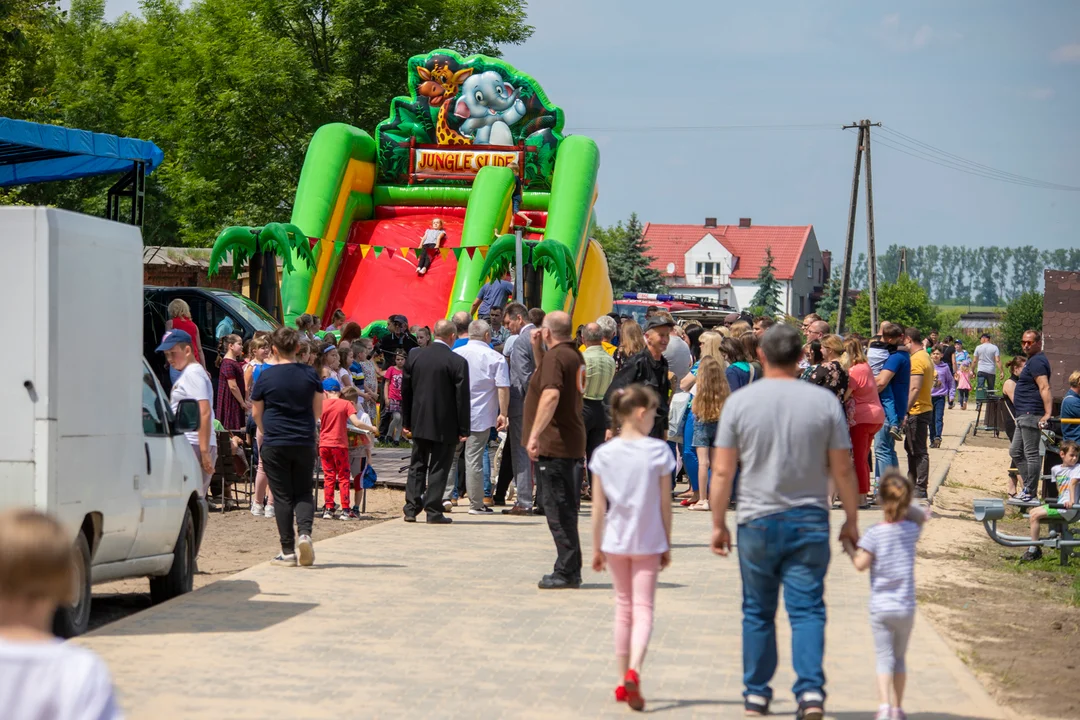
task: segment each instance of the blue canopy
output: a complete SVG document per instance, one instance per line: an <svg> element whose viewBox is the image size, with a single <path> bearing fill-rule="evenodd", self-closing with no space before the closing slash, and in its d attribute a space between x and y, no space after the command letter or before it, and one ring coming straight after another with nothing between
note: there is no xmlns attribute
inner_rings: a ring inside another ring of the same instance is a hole
<svg viewBox="0 0 1080 720"><path fill-rule="evenodd" d="M147 175L163 161L163 152L153 142L0 117L0 187L128 172L135 162L143 162Z"/></svg>

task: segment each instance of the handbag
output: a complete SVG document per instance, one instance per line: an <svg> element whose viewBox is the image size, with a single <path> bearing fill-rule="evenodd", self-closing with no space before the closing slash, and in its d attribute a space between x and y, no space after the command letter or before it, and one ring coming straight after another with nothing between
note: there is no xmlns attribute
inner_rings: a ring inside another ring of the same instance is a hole
<svg viewBox="0 0 1080 720"><path fill-rule="evenodd" d="M682 391L674 394L671 399L669 407L669 422L667 436L667 440L678 444L682 444L686 417L690 407L691 393Z"/></svg>
<svg viewBox="0 0 1080 720"><path fill-rule="evenodd" d="M848 426L852 427L856 425L855 412L855 401L853 396L843 403Z"/></svg>
<svg viewBox="0 0 1080 720"><path fill-rule="evenodd" d="M377 474L370 462L365 469L362 478L362 487L365 489L369 489L374 488L377 482Z"/></svg>

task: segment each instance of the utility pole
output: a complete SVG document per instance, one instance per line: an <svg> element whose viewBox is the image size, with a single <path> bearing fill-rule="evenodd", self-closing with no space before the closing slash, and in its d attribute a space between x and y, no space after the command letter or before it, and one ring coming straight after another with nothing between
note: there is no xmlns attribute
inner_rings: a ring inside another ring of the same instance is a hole
<svg viewBox="0 0 1080 720"><path fill-rule="evenodd" d="M877 332L877 304L876 251L874 241L874 229L872 195L872 183L870 157L870 128L875 126L880 127L882 123L873 123L867 119L849 125L843 126L843 129L858 129L857 146L849 210L837 321L837 334L843 333L847 311L847 304L850 281L851 264L861 165L864 152L866 161L868 244L868 277L870 298L871 332Z"/></svg>
<svg viewBox="0 0 1080 720"><path fill-rule="evenodd" d="M878 322L876 250L875 244L873 198L871 159L871 124L866 119L864 129L864 153L866 176L867 238L868 287L869 299L871 336L878 332Z"/></svg>

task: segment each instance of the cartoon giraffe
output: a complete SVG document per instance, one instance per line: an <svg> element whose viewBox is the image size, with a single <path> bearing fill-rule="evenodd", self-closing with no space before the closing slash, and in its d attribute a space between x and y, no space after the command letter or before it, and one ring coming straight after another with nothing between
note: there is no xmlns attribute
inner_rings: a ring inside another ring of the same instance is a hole
<svg viewBox="0 0 1080 720"><path fill-rule="evenodd" d="M431 71L421 65L417 67L418 76L424 81L418 89L419 94L428 97L430 104L440 106L436 124L436 140L438 145L472 145L472 139L461 134L450 127L447 120L449 109L452 105L451 99L455 96L464 80L473 73L473 68L463 68L455 73L450 70L448 63L436 63Z"/></svg>

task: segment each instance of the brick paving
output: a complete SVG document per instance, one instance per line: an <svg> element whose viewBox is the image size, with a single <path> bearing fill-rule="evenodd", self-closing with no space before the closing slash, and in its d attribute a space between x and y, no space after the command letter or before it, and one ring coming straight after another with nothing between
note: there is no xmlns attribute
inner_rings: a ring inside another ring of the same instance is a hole
<svg viewBox="0 0 1080 720"><path fill-rule="evenodd" d="M535 582L550 569L555 554L543 518L471 517L459 511L450 527L392 521L316 544L317 566L297 569L259 565L194 593L104 627L79 641L102 655L113 672L123 707L132 718L549 717L615 717L631 712L613 702L612 609L610 578L585 569L585 585L578 591L539 592ZM673 565L661 575L654 634L642 678L648 709L669 717L741 718L740 592L737 558L718 558L709 552L710 515L676 509ZM835 553L827 582L828 625L826 663L829 717L845 720L871 717L876 709L874 654L867 616L868 576L855 573L845 555ZM908 713L913 720L1007 718L926 620L918 618L909 654ZM781 609L778 626L780 665L774 684L774 711L781 715L794 713L789 636ZM589 558L587 507L580 526ZM863 528L879 519L879 512L860 515ZM834 535L842 518L838 511L833 515Z"/></svg>

